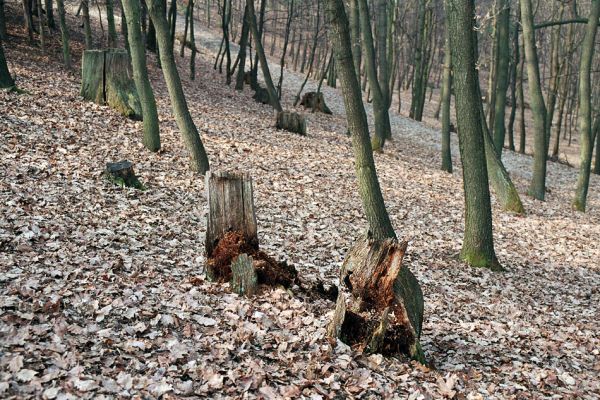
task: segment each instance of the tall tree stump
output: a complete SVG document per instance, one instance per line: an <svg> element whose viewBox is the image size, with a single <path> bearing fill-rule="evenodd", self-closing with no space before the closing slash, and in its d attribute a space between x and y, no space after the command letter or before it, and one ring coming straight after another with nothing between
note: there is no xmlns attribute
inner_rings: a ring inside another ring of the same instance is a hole
<svg viewBox="0 0 600 400"><path fill-rule="evenodd" d="M331 115L332 111L328 107L325 102L323 93L319 92L306 92L303 97L300 104L306 108L310 108L313 112L316 111Z"/></svg>
<svg viewBox="0 0 600 400"><path fill-rule="evenodd" d="M85 50L82 59L82 80L80 93L84 99L89 100L102 105L106 104L113 108L126 117L138 120L142 119L141 105L133 79L133 75L128 53L123 49L110 49L106 50Z"/></svg>
<svg viewBox="0 0 600 400"><path fill-rule="evenodd" d="M351 249L342 266L340 276L340 286L334 315L328 327L329 337L337 338L360 351L388 354L402 353L424 363L424 356L419 341L422 325L424 303L421 289L415 277L402 263L407 246L407 242L399 242L395 239L374 240L363 236Z"/></svg>
<svg viewBox="0 0 600 400"><path fill-rule="evenodd" d="M304 117L297 113L293 112L288 112L285 111L277 113L276 124L276 128L299 134L305 136L306 134L306 122Z"/></svg>
<svg viewBox="0 0 600 400"><path fill-rule="evenodd" d="M297 273L293 266L278 262L259 249L259 243L257 233L257 224L253 196L252 178L248 174L242 173L210 172L205 176L209 209L207 219L207 227L205 247L207 257L206 270L207 275L211 280L219 282L228 282L237 274L236 280L232 285L235 289L241 285L239 279L250 281L248 269L243 265L249 263L245 258L239 259L240 255L249 256L259 284L291 286L296 279ZM238 263L233 271L231 263ZM246 278L239 277L247 274Z"/></svg>
<svg viewBox="0 0 600 400"><path fill-rule="evenodd" d="M270 104L270 97L269 92L267 89L260 86L257 86L255 90L255 94L253 95L253 99L257 102L263 104Z"/></svg>

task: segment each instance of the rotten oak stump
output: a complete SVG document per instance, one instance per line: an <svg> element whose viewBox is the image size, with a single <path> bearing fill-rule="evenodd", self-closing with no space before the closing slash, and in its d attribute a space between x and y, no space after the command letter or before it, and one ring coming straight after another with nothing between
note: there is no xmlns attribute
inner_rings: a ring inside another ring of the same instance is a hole
<svg viewBox="0 0 600 400"><path fill-rule="evenodd" d="M375 240L362 236L351 249L342 266L340 276L340 284L334 316L328 327L329 337L336 338L360 351L386 354L403 353L420 362L425 362L419 340L422 328L423 310L423 297L421 289L415 277L402 263L407 246L407 242L399 242L395 239Z"/></svg>
<svg viewBox="0 0 600 400"><path fill-rule="evenodd" d="M144 188L143 184L139 180L135 174L133 167L133 165L130 161L124 160L119 162L111 163L107 163L106 166L105 175L109 181L119 186L124 187L129 187L138 189L143 190Z"/></svg>
<svg viewBox="0 0 600 400"><path fill-rule="evenodd" d="M305 136L306 134L306 121L304 117L298 113L292 112L283 111L277 113L276 122L276 128L285 130L290 132L299 134Z"/></svg>
<svg viewBox="0 0 600 400"><path fill-rule="evenodd" d="M323 93L319 92L306 92L303 97L300 104L306 108L310 108L313 112L318 111L327 114L331 115L332 111L328 107L325 102Z"/></svg>
<svg viewBox="0 0 600 400"><path fill-rule="evenodd" d="M258 284L291 286L296 281L297 273L293 266L289 266L284 262L278 262L274 259L259 249L256 216L253 198L253 187L250 175L245 173L211 172L206 175L206 185L209 209L207 219L207 227L205 247L207 257L206 272L209 279L219 282L227 282L233 279L232 288L238 292L239 287L252 288L252 284L242 284L242 280L252 282L248 266L250 262ZM247 294L247 290L242 291Z"/></svg>

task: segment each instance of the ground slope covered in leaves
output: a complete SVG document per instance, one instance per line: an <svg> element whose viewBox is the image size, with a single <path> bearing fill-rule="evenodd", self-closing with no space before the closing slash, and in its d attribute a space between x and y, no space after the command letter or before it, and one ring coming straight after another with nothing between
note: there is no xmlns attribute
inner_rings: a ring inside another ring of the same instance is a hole
<svg viewBox="0 0 600 400"><path fill-rule="evenodd" d="M126 120L108 108L85 102L79 97L79 71L66 72L54 56L43 57L20 36L5 44L10 67L25 95L0 92L0 389L1 397L89 398L139 395L146 398L389 398L599 398L599 387L600 179L592 177L588 214L574 213L569 206L577 171L550 163L548 202L538 202L522 195L528 213L523 218L493 210L497 253L507 272L501 274L469 268L459 261L463 213L461 176L439 172L439 132L394 115L394 140L376 160L387 205L399 236L410 241L405 261L422 284L426 303L422 341L431 369L401 359L359 355L340 343L332 347L324 336L333 303L309 297L299 289L267 291L252 299L239 298L224 285L208 283L203 276L206 199L203 179L188 171L187 156L171 113L161 71L152 66L151 75L159 103L163 152L150 155L141 145L141 124ZM224 77L212 70L213 54L208 32L204 32L196 82L187 80L187 61L182 64L186 96L215 170L246 170L254 177L261 247L272 255L295 264L305 282L320 280L333 284L344 254L366 227L358 198L350 142L347 137L342 103L337 90L324 89L334 116L308 114L308 138L275 130L272 109L253 102L249 91L240 94L224 84ZM114 187L100 176L106 162L129 158L148 190L142 192ZM505 161L521 193L525 192L532 164L528 157L505 153ZM289 106L301 77L286 75L284 103ZM455 142L455 168L459 169ZM82 48L76 44L76 61Z"/></svg>

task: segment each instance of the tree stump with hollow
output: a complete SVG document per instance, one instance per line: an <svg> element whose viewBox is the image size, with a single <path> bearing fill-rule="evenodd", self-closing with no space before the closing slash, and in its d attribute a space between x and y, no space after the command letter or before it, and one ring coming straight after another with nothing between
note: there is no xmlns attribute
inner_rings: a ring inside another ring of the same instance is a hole
<svg viewBox="0 0 600 400"><path fill-rule="evenodd" d="M301 115L297 113L293 112L288 112L285 111L277 113L276 124L276 128L299 134L305 136L306 134L306 122L305 118Z"/></svg>
<svg viewBox="0 0 600 400"><path fill-rule="evenodd" d="M83 98L102 105L106 104L128 118L138 120L142 119L141 105L133 79L133 75L128 53L123 49L109 49L105 50L85 50L82 57L82 80L80 93Z"/></svg>
<svg viewBox="0 0 600 400"><path fill-rule="evenodd" d="M361 237L351 249L342 266L340 276L340 286L334 315L328 327L329 336L340 340L361 352L389 354L403 353L420 362L424 362L424 357L419 340L421 332L423 315L423 297L421 289L415 277L402 263L407 246L407 242L399 242L395 239L373 240L367 237Z"/></svg>
<svg viewBox="0 0 600 400"><path fill-rule="evenodd" d="M144 187L135 174L132 163L126 160L113 163L107 163L106 166L105 175L109 181L119 186L124 187L129 187L139 189L144 189Z"/></svg>
<svg viewBox="0 0 600 400"><path fill-rule="evenodd" d="M323 93L319 92L306 92L303 96L300 104L306 108L310 108L313 112L318 111L327 114L331 115L332 111L328 107L325 102Z"/></svg>
<svg viewBox="0 0 600 400"><path fill-rule="evenodd" d="M205 246L207 259L206 268L206 273L209 279L218 282L226 282L231 281L235 274L247 274L244 267L238 264L232 269L232 264L240 261L239 257L243 255L249 257L256 275L258 284L290 286L296 281L297 273L294 267L277 261L259 249L255 209L253 199L253 191L252 180L248 173L210 172L206 176L206 187L209 207L207 219L207 228ZM232 287L239 285L235 282Z"/></svg>

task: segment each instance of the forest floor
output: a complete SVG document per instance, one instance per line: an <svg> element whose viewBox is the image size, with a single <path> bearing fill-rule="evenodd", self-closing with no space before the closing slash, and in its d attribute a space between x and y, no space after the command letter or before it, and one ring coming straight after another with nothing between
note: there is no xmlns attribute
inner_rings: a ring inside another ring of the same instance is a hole
<svg viewBox="0 0 600 400"><path fill-rule="evenodd" d="M298 288L266 290L250 300L231 293L227 284L208 283L203 274L206 201L203 178L189 171L187 155L172 115L162 75L151 55L150 72L159 107L163 148L159 154L148 153L141 144L141 124L121 117L109 108L84 101L79 97L80 71L63 69L56 34L48 57L28 44L17 19L17 4L9 4L9 42L4 43L10 68L24 94L0 92L0 391L2 398L42 397L67 399L112 397L175 398L436 398L491 399L600 398L600 242L600 178L592 176L587 214L573 212L570 207L577 170L549 162L547 202L536 201L525 195L533 159L506 151L503 157L527 208L525 217L503 213L494 203L494 230L497 255L507 271L502 274L468 267L458 260L463 228L463 195L457 144L453 137L454 175L439 171L439 131L393 114L394 140L375 158L387 206L398 235L410 242L405 262L421 283L425 298L425 320L421 341L430 366L426 367L399 357L364 356L340 343L332 347L324 335L334 304L308 295ZM352 152L339 91L323 89L334 116L307 113L308 137L275 130L273 109L254 102L248 89L238 94L212 67L214 55L210 32L201 32L196 81L188 80L187 58L180 62L187 100L215 170L242 170L251 173L254 182L261 247L269 254L294 264L304 282L322 281L333 285L345 253L366 227L355 179ZM147 191L117 188L101 177L106 161L131 160ZM288 109L302 76L285 72L283 104ZM72 31L75 66L82 50L80 33Z"/></svg>

